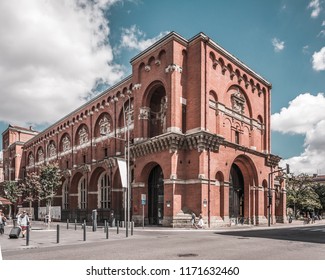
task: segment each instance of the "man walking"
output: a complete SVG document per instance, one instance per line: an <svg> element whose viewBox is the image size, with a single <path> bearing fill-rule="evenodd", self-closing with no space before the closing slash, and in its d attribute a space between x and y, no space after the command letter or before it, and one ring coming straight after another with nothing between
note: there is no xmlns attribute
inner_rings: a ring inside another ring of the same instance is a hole
<svg viewBox="0 0 325 280"><path fill-rule="evenodd" d="M18 221L18 225L21 227L22 231L22 237L25 237L26 232L27 228L29 225L29 218L27 214L26 215L26 211L22 211L24 212L20 215L19 214Z"/></svg>

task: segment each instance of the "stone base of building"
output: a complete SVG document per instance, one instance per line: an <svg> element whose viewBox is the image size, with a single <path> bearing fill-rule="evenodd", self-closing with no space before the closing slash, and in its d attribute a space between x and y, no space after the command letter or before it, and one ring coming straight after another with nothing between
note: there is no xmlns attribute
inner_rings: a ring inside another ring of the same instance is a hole
<svg viewBox="0 0 325 280"><path fill-rule="evenodd" d="M284 216L276 216L275 219L276 219L276 223L288 223L288 221L286 217Z"/></svg>
<svg viewBox="0 0 325 280"><path fill-rule="evenodd" d="M229 216L222 217L218 216L212 216L210 222L210 228L226 227L248 225L267 225L268 221L267 217L263 216L259 216L247 218L229 218ZM192 228L191 219L191 214L181 212L173 217L165 216L160 225L164 227L179 228ZM136 226L143 226L143 217L140 215L133 215L133 220ZM272 224L279 223L289 223L284 217L280 216L276 216L271 222ZM204 217L205 228L209 227L208 226L208 218ZM145 218L144 223L145 226L149 224L147 218Z"/></svg>
<svg viewBox="0 0 325 280"><path fill-rule="evenodd" d="M266 225L268 224L268 220L267 217L263 216L257 216L256 219L256 224L259 225Z"/></svg>

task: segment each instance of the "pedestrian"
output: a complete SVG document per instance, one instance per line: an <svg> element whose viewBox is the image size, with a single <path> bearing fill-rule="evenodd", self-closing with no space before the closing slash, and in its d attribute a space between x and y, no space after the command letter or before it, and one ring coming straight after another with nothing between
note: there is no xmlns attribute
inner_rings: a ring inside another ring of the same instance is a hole
<svg viewBox="0 0 325 280"><path fill-rule="evenodd" d="M21 215L19 215L18 220L18 225L21 227L22 237L25 237L26 232L27 228L29 225L30 224L28 215L27 215L26 211L23 211Z"/></svg>
<svg viewBox="0 0 325 280"><path fill-rule="evenodd" d="M197 228L196 223L195 224L196 220L196 216L194 212L192 212L191 217L191 223L192 227Z"/></svg>
<svg viewBox="0 0 325 280"><path fill-rule="evenodd" d="M3 213L1 208L0 210L0 233L1 235L4 234L4 227L6 222L6 218Z"/></svg>
<svg viewBox="0 0 325 280"><path fill-rule="evenodd" d="M204 226L204 224L202 214L201 215L200 213L199 218L197 225L197 228L203 228Z"/></svg>

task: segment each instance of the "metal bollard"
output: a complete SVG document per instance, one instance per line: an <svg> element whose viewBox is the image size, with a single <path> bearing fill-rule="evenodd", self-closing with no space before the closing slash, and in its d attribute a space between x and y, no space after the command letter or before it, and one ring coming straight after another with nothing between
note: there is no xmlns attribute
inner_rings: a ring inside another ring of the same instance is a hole
<svg viewBox="0 0 325 280"><path fill-rule="evenodd" d="M109 239L109 228L107 223L105 228L106 230L106 239Z"/></svg>
<svg viewBox="0 0 325 280"><path fill-rule="evenodd" d="M117 220L117 234L119 234L119 220Z"/></svg>
<svg viewBox="0 0 325 280"><path fill-rule="evenodd" d="M67 219L67 229L69 229L69 219Z"/></svg>
<svg viewBox="0 0 325 280"><path fill-rule="evenodd" d="M75 230L77 230L77 220L75 218Z"/></svg>
<svg viewBox="0 0 325 280"><path fill-rule="evenodd" d="M27 226L26 241L26 246L29 246L30 230L30 226L28 224Z"/></svg>
<svg viewBox="0 0 325 280"><path fill-rule="evenodd" d="M83 240L86 241L86 220L84 220L83 229Z"/></svg>
<svg viewBox="0 0 325 280"><path fill-rule="evenodd" d="M57 225L57 243L59 243L60 239L60 227L58 223Z"/></svg>
<svg viewBox="0 0 325 280"><path fill-rule="evenodd" d="M131 221L131 237L133 235L134 223L134 221Z"/></svg>
<svg viewBox="0 0 325 280"><path fill-rule="evenodd" d="M92 230L94 233L97 229L97 210L95 209L93 210L92 211Z"/></svg>

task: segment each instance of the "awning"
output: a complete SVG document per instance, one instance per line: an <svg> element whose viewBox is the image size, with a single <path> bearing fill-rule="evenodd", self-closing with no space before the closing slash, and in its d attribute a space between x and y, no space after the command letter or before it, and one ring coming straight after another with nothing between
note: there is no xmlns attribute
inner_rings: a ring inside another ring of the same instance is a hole
<svg viewBox="0 0 325 280"><path fill-rule="evenodd" d="M7 205L12 204L8 199L1 197L0 198L0 205Z"/></svg>

